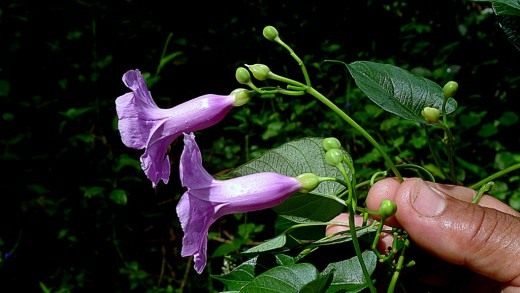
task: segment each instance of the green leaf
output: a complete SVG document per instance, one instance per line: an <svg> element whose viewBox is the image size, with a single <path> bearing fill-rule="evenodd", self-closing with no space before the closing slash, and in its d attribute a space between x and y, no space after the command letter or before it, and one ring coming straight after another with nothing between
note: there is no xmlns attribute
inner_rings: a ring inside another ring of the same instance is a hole
<svg viewBox="0 0 520 293"><path fill-rule="evenodd" d="M250 253L259 253L267 251L269 251L281 248L286 244L287 239L285 234L281 234L271 239L264 242L245 251L243 253L247 254Z"/></svg>
<svg viewBox="0 0 520 293"><path fill-rule="evenodd" d="M99 197L103 195L104 189L103 187L99 186L83 186L85 187L80 187L80 190L84 192L83 193L84 197L89 198Z"/></svg>
<svg viewBox="0 0 520 293"><path fill-rule="evenodd" d="M10 83L6 80L2 80L4 79L0 80L0 96L8 96L10 92Z"/></svg>
<svg viewBox="0 0 520 293"><path fill-rule="evenodd" d="M279 265L290 265L295 263L295 259L293 257L283 254L276 254L275 257L276 263Z"/></svg>
<svg viewBox="0 0 520 293"><path fill-rule="evenodd" d="M323 177L332 177L341 178L340 172L335 168L326 164L324 160L324 152L321 144L322 138L305 138L287 143L279 147L266 152L257 159L249 162L239 167L231 173L235 176L241 176L261 172L275 172L289 176L297 176L301 174L310 172ZM329 220L341 212L342 208L341 204L332 199L327 197L332 194L336 194L344 188L340 184L333 182L323 182L316 189L309 193L293 195L283 203L274 209L278 214L290 215L307 218L319 221L325 221Z"/></svg>
<svg viewBox="0 0 520 293"><path fill-rule="evenodd" d="M123 154L118 157L114 169L117 172L119 172L126 167L129 167L137 171L141 171L141 166L139 160L136 159L125 154Z"/></svg>
<svg viewBox="0 0 520 293"><path fill-rule="evenodd" d="M516 191L518 192L514 192L512 196L509 199L509 205L513 208L519 211L520 211L520 192Z"/></svg>
<svg viewBox="0 0 520 293"><path fill-rule="evenodd" d="M474 112L472 111L468 113L464 113L459 116L460 122L463 127L467 129L480 124L480 123L482 119L487 113L486 111L478 112Z"/></svg>
<svg viewBox="0 0 520 293"><path fill-rule="evenodd" d="M356 256L349 259L342 261L329 264L321 274L329 273L330 271L334 271L334 275L331 286L327 291L328 293L332 293L340 291L343 292L358 292L368 287L366 282L357 256ZM377 257L372 251L366 251L362 253L362 257L366 265L369 274L373 273L376 267Z"/></svg>
<svg viewBox="0 0 520 293"><path fill-rule="evenodd" d="M230 242L224 243L218 246L212 254L212 257L220 257L225 256L231 254L231 253L239 250L242 245L244 241L243 239L239 238L235 238Z"/></svg>
<svg viewBox="0 0 520 293"><path fill-rule="evenodd" d="M161 58L160 63L158 67L158 71L161 71L164 67L166 65L174 60L174 59L183 54L184 53L180 51L176 51L176 52L171 53Z"/></svg>
<svg viewBox="0 0 520 293"><path fill-rule="evenodd" d="M326 292L328 287L329 287L333 279L333 271L328 272L330 273L319 275L318 278L305 285L299 292L302 293L319 293Z"/></svg>
<svg viewBox="0 0 520 293"><path fill-rule="evenodd" d="M267 271L258 276L240 290L243 293L263 293L267 292L288 293L298 293L307 284L314 280L318 277L318 273L316 269L313 265L306 263L296 264L284 266L278 266Z"/></svg>
<svg viewBox="0 0 520 293"><path fill-rule="evenodd" d="M441 109L444 98L442 88L437 84L427 79L415 75L401 68L388 64L384 64L366 61L357 61L346 65L357 85L371 100L385 110L401 117L407 119L422 123L426 123L421 114L424 107L432 107ZM457 108L456 100L450 99L445 107L448 114L452 112Z"/></svg>
<svg viewBox="0 0 520 293"><path fill-rule="evenodd" d="M515 124L518 122L519 118L517 114L513 112L507 111L508 112L504 112L499 119L500 124L507 126L510 126Z"/></svg>
<svg viewBox="0 0 520 293"><path fill-rule="evenodd" d="M234 270L227 274L223 275L212 275L212 277L218 280L224 284L227 288L227 290L240 290L244 286L254 279L255 273L255 268L257 264L257 257L249 260L239 265Z"/></svg>
<svg viewBox="0 0 520 293"><path fill-rule="evenodd" d="M67 111L61 112L59 113L66 117L72 120L78 118L92 110L92 107L84 107L80 108L71 108L67 109Z"/></svg>
<svg viewBox="0 0 520 293"><path fill-rule="evenodd" d="M349 229L345 231L341 232L328 237L326 237L309 244L307 247L313 247L327 245L339 244L348 242L352 241L352 236ZM373 226L364 226L366 227L356 228L356 236L359 238L364 235L369 233L373 233L377 231L377 228Z"/></svg>
<svg viewBox="0 0 520 293"><path fill-rule="evenodd" d="M506 168L516 163L520 163L520 154L513 153L509 152L500 152L495 155L495 159L494 166L496 169L501 170Z"/></svg>
<svg viewBox="0 0 520 293"><path fill-rule="evenodd" d="M492 3L496 14L502 16L520 16L520 1L516 0L493 0Z"/></svg>
<svg viewBox="0 0 520 293"><path fill-rule="evenodd" d="M497 133L498 131L497 127L492 123L485 123L481 128L478 133L479 136L486 138L491 136Z"/></svg>
<svg viewBox="0 0 520 293"><path fill-rule="evenodd" d="M110 194L110 199L115 203L119 205L126 205L127 203L127 195L125 190L119 189L114 189Z"/></svg>

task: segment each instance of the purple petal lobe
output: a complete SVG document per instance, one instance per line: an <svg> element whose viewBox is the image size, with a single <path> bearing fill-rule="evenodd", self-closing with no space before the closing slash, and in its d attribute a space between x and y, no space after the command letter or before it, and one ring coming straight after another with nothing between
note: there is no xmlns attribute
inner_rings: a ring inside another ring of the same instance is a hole
<svg viewBox="0 0 520 293"><path fill-rule="evenodd" d="M202 160L200 150L195 140L195 137L193 133L188 134L184 133L184 149L181 155L180 164L180 175L181 181L183 186L190 188L196 188L198 189L208 187L210 186L214 178L206 171L202 165Z"/></svg>
<svg viewBox="0 0 520 293"><path fill-rule="evenodd" d="M273 207L279 204L302 187L300 182L295 178L271 172L258 173L226 180L216 180L202 167L202 158L193 133L188 134L184 133L184 140L185 144L180 163L180 173L182 184L188 189L182 197L177 206L177 211L184 233L182 255L186 256L193 255L195 260L195 269L200 273L206 265L207 235L210 225L220 217L229 214L253 211Z"/></svg>
<svg viewBox="0 0 520 293"><path fill-rule="evenodd" d="M139 70L130 70L123 75L123 82L132 91L121 96L116 99L116 108L119 120L118 126L123 143L130 148L146 150L141 157L141 165L145 173L155 187L160 180L167 184L170 174L170 162L168 158L169 145L184 132L196 131L207 128L221 121L232 108L236 97L232 95L216 95L210 94L201 96L183 103L172 108L166 109L159 108L154 101Z"/></svg>

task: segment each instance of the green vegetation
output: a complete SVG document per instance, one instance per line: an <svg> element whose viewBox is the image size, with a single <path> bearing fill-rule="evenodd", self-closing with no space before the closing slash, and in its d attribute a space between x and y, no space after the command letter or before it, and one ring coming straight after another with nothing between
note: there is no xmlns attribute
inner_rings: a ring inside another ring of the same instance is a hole
<svg viewBox="0 0 520 293"><path fill-rule="evenodd" d="M440 182L453 182L480 187L480 179L520 163L519 118L515 100L520 94L520 82L518 41L508 27L500 28L510 8L496 4L506 15L496 16L487 2L429 1L329 1L325 4L280 3L268 1L239 1L216 15L217 2L201 9L198 3L172 10L166 3L82 1L30 4L16 0L0 4L0 160L4 170L0 185L3 200L0 215L0 286L24 291L61 292L103 290L111 292L202 292L238 288L229 275L258 269L257 264L285 264L312 283L305 285L307 292L316 292L332 283L339 288L362 286L334 276L330 272L359 265L351 248L351 258L324 265L317 256L307 255L322 273L316 279L316 268L294 262L295 258L307 256L305 250L300 256L277 255L275 259L257 259L244 265L242 251L279 249L294 239L279 233L301 220L298 194L274 210L291 212L291 217L279 217L271 210L224 217L211 228L207 270L200 276L193 272L191 260L179 256L182 233L174 208L183 191L178 180L178 162L182 143L176 142L171 149L172 172L171 183L153 189L141 170L138 159L140 152L128 149L120 142L114 100L127 91L120 79L125 70L138 68L143 72L159 106L167 108L206 93L227 94L239 85L235 79L236 68L251 63L268 64L270 70L286 77L302 75L283 48L263 39L262 28L272 23L292 48L298 49L315 86L377 139L394 162L420 164ZM309 139L320 149L322 144L309 137L336 137L353 159L358 177L367 180L383 167L384 158L369 142L309 95L295 96L268 95L251 99L247 105L234 110L222 123L196 135L208 170L221 179L244 170L236 166L258 162L269 149ZM447 102L445 112L453 112L452 120L444 121L451 131L455 156L430 151L442 149L445 130L426 126L419 111L407 121L383 111L355 78L374 62L390 63L443 85L456 79L458 108ZM403 286L413 293L415 287L437 292L456 287L470 275L462 269L448 266L411 246L406 253L414 256L416 266L400 275ZM520 211L520 173L496 179L490 193ZM343 207L332 199L328 206L309 205L308 213L336 215ZM296 230L289 235L300 237L323 233L322 225L302 231ZM370 273L375 270L376 256L370 252L362 253ZM416 176L426 173L420 169L399 168L403 176ZM319 188L337 189L335 182L325 182ZM427 281L433 272L441 273L437 282ZM278 34L271 30L266 34L274 40ZM336 255L334 249L324 250L325 255ZM274 267L266 276L279 274ZM358 231L358 237L373 231ZM356 60L371 61L364 63L350 63Z"/></svg>

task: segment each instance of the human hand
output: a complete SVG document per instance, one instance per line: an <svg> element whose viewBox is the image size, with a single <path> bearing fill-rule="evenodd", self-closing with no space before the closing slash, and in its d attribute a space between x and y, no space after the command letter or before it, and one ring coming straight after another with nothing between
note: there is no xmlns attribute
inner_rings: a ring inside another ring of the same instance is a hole
<svg viewBox="0 0 520 293"><path fill-rule="evenodd" d="M408 232L411 239L419 246L442 259L448 262L464 266L501 284L504 292L520 292L520 214L507 205L492 197L485 195L480 201L478 205L470 203L475 194L474 190L461 186L445 185L428 182L415 178L407 179L401 183L394 179L388 178L378 182L370 189L367 199L367 208L377 210L382 199L389 199L395 202L398 206L396 214L387 220L386 224L397 227L401 227ZM327 228L327 234L336 233L340 226ZM346 218L343 214L338 218Z"/></svg>

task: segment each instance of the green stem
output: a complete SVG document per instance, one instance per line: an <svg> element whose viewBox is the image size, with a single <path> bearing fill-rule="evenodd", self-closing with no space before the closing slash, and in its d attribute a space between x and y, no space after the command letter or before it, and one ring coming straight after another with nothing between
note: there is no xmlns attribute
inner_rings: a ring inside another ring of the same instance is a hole
<svg viewBox="0 0 520 293"><path fill-rule="evenodd" d="M388 287L387 289L387 293L393 293L399 277L401 271L404 263L404 256L406 248L409 246L409 241L407 238L405 241L404 247L402 248L400 256L399 256L395 271L394 272Z"/></svg>
<svg viewBox="0 0 520 293"><path fill-rule="evenodd" d="M520 163L518 163L513 165L495 173L485 178L480 181L469 186L469 188L475 189L479 188L483 185L491 181L515 170L520 169Z"/></svg>
<svg viewBox="0 0 520 293"><path fill-rule="evenodd" d="M282 76L279 75L272 72L269 72L268 74L268 78L274 80L280 81L281 82L286 83L291 86L293 86L290 88L298 88L298 90L305 90L307 87L302 83L298 81Z"/></svg>
<svg viewBox="0 0 520 293"><path fill-rule="evenodd" d="M377 292L377 291L373 283L364 261L357 236L357 232L356 231L354 214L355 214L354 210L352 206L353 205L349 205L349 228L351 233L352 241L356 255L357 255L365 280L367 283L370 290L370 292L374 293Z"/></svg>
<svg viewBox="0 0 520 293"><path fill-rule="evenodd" d="M353 182L349 180L348 175L341 162L338 167L348 185L350 204L348 204L349 224L349 228L355 252L359 262L366 282L371 292L373 293L377 292L367 268L362 255L356 229L355 222L355 211L357 203L355 203L356 200L355 191L353 188ZM353 166L347 161L351 170L353 180L355 179Z"/></svg>
<svg viewBox="0 0 520 293"><path fill-rule="evenodd" d="M428 133L428 131L426 127L424 127L424 130L427 138L428 144L429 149L432 155L436 166L438 166L441 173L444 177L448 177L443 169L440 157L434 146L433 142Z"/></svg>
<svg viewBox="0 0 520 293"><path fill-rule="evenodd" d="M379 224L373 241L371 247L372 250L378 254L377 247L378 241L379 243L380 236L382 232L382 230L384 226L384 222L385 218L381 218L381 220L380 224Z"/></svg>
<svg viewBox="0 0 520 293"><path fill-rule="evenodd" d="M293 59L297 62L300 67L305 80L305 82L307 86L311 87L311 82L304 63L294 51L286 44L279 38L276 38L275 41L287 50L290 54Z"/></svg>
<svg viewBox="0 0 520 293"><path fill-rule="evenodd" d="M488 182L480 188L475 196L473 198L471 203L478 204L483 195L487 192L493 187L494 183L495 182Z"/></svg>
<svg viewBox="0 0 520 293"><path fill-rule="evenodd" d="M387 154L372 136L366 131L356 122L348 115L338 107L326 97L312 87L306 88L307 93L316 98L328 107L350 125L355 129L373 145L380 153L384 159L387 165L392 171L397 178L402 182L403 178L393 162Z"/></svg>
<svg viewBox="0 0 520 293"><path fill-rule="evenodd" d="M458 183L455 172L455 167L454 158L455 154L454 147L454 138L452 133L449 127L446 123L446 115L444 115L444 121L443 123L439 123L443 129L445 133L445 137L447 138L446 144L448 149L447 148L447 153L450 173L449 174L450 180L455 183Z"/></svg>
<svg viewBox="0 0 520 293"><path fill-rule="evenodd" d="M405 168L414 169L420 171L427 176L427 180L428 180L435 183L435 179L434 177L428 170L421 166L413 164L403 164L395 166L398 168Z"/></svg>

